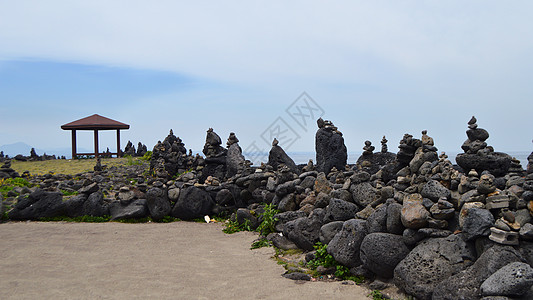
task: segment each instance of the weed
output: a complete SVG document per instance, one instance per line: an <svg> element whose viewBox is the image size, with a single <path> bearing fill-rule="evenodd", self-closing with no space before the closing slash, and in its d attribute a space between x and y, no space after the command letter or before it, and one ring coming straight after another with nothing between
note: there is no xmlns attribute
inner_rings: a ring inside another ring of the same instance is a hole
<svg viewBox="0 0 533 300"><path fill-rule="evenodd" d="M389 299L381 293L382 292L378 290L374 290L367 296L372 297L373 300L382 300Z"/></svg>
<svg viewBox="0 0 533 300"><path fill-rule="evenodd" d="M274 217L279 212L278 210L274 208L272 204L267 204L265 205L264 206L264 211L261 216L260 219L262 218L262 222L259 225L256 230L262 235L265 236L271 233L276 232L275 228L275 224L278 219Z"/></svg>
<svg viewBox="0 0 533 300"><path fill-rule="evenodd" d="M338 264L335 260L327 251L327 244L323 244L319 242L313 247L316 249L315 258L307 263L310 268L315 269L319 266L323 266L327 268L330 267L337 266Z"/></svg>
<svg viewBox="0 0 533 300"><path fill-rule="evenodd" d="M252 243L250 250L266 247L271 247L272 245L272 243L268 240L265 238L260 238Z"/></svg>
<svg viewBox="0 0 533 300"><path fill-rule="evenodd" d="M344 280L349 280L353 281L357 284L362 284L364 281L364 277L360 276L355 276L351 275L349 268L343 265L338 265L336 266L336 270L334 274L337 278L340 278Z"/></svg>
<svg viewBox="0 0 533 300"><path fill-rule="evenodd" d="M349 280L353 281L357 284L360 284L364 282L364 278L359 276L352 276L350 273L349 268L345 266L338 263L327 251L327 245L322 243L318 242L314 247L316 251L315 254L315 259L308 262L308 266L315 271L318 266L322 266L327 268L332 267L336 267L335 276L338 278L345 280Z"/></svg>
<svg viewBox="0 0 533 300"><path fill-rule="evenodd" d="M60 191L64 196L68 196L77 195L80 193L78 191L70 190L72 191L66 190L61 189Z"/></svg>
<svg viewBox="0 0 533 300"><path fill-rule="evenodd" d="M242 231L252 231L250 221L248 220L244 220L246 221L241 224L240 224L236 221L227 220L226 223L225 227L222 231L227 234L231 234Z"/></svg>

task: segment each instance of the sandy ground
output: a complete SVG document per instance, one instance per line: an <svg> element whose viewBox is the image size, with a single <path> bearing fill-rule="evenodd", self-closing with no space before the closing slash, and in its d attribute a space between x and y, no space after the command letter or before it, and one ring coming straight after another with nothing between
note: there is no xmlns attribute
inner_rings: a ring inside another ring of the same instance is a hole
<svg viewBox="0 0 533 300"><path fill-rule="evenodd" d="M177 222L166 224L151 223L147 224L99 223L11 222L0 225L0 299L308 299L368 299L369 290L357 285L344 285L339 282L298 282L280 277L285 270L271 258L274 252L271 247L254 250L248 249L257 235L249 232L242 232L230 235L222 233L222 224L208 224L185 222Z"/></svg>

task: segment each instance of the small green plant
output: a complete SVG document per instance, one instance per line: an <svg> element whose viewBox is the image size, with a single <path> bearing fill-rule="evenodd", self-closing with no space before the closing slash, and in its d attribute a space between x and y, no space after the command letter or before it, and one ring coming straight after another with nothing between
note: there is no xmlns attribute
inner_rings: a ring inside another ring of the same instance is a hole
<svg viewBox="0 0 533 300"><path fill-rule="evenodd" d="M353 281L357 284L360 284L364 282L364 278L359 276L355 276L351 275L349 268L345 266L338 263L327 251L327 245L322 243L318 242L314 247L316 251L314 259L308 262L307 266L314 270L320 266L326 267L327 268L332 267L336 267L335 276L343 280L349 280Z"/></svg>
<svg viewBox="0 0 533 300"><path fill-rule="evenodd" d="M275 224L278 219L274 217L275 215L279 213L279 211L278 210L274 208L272 204L268 204L264 205L264 211L259 218L263 220L262 221L259 225L256 230L257 231L262 235L265 236L271 233L276 232L275 228Z"/></svg>
<svg viewBox="0 0 533 300"><path fill-rule="evenodd" d="M144 155L144 156L140 158L141 160L146 161L150 161L152 156L152 151L147 151Z"/></svg>
<svg viewBox="0 0 533 300"><path fill-rule="evenodd" d="M231 234L242 231L252 231L251 225L249 220L246 220L241 224L237 221L228 220L225 225L225 227L222 231L227 234Z"/></svg>
<svg viewBox="0 0 533 300"><path fill-rule="evenodd" d="M78 191L70 190L72 191L66 190L61 189L60 192L64 195L62 196L67 196L78 195L79 193Z"/></svg>
<svg viewBox="0 0 533 300"><path fill-rule="evenodd" d="M374 290L367 296L372 297L373 300L383 300L388 299L388 298L384 296L381 292L382 291L376 290Z"/></svg>
<svg viewBox="0 0 533 300"><path fill-rule="evenodd" d="M268 240L265 238L260 238L252 243L250 250L266 247L268 247L272 246L272 243Z"/></svg>
<svg viewBox="0 0 533 300"><path fill-rule="evenodd" d="M314 247L316 251L315 254L315 258L307 263L310 268L315 269L319 266L322 266L327 268L330 267L337 266L338 264L335 260L327 251L327 244L323 244L319 242L314 246Z"/></svg>
<svg viewBox="0 0 533 300"><path fill-rule="evenodd" d="M364 281L364 277L360 276L355 276L351 275L349 268L343 265L338 264L336 267L336 270L334 274L337 278L339 278L343 280L349 280L353 281L357 284L362 284Z"/></svg>

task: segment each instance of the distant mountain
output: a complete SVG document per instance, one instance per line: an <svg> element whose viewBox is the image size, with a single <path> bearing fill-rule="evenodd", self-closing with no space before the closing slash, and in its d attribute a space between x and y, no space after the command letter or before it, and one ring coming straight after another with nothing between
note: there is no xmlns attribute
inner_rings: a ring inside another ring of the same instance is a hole
<svg viewBox="0 0 533 300"><path fill-rule="evenodd" d="M1 146L0 147L0 151L4 151L4 155L8 155L11 157L13 157L19 154L21 154L25 156L29 156L32 146L22 142L16 142L18 143L9 144ZM38 151L37 148L36 151Z"/></svg>
<svg viewBox="0 0 533 300"><path fill-rule="evenodd" d="M25 156L29 156L32 146L27 144L23 142L16 142L18 143L9 144L0 146L0 151L4 151L4 155L9 155L11 158L19 154ZM56 155L57 157L64 156L71 159L71 147L62 147L64 148L43 149L35 148L37 155L42 155L45 153L48 155ZM77 148L78 152L84 152L86 153L91 151L84 148Z"/></svg>

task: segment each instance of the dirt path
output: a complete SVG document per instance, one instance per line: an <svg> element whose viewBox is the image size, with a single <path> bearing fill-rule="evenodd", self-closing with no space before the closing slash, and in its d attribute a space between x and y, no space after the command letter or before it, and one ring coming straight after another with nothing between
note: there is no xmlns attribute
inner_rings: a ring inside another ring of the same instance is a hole
<svg viewBox="0 0 533 300"><path fill-rule="evenodd" d="M57 223L22 222L0 224L0 299L368 299L368 290L359 286L342 284L338 282L312 282L300 283L280 277L285 270L270 258L274 253L270 247L249 251L250 244L256 237L253 233L245 232L227 235L222 232L221 224L206 224L186 222L178 222L166 224L78 223Z"/></svg>

